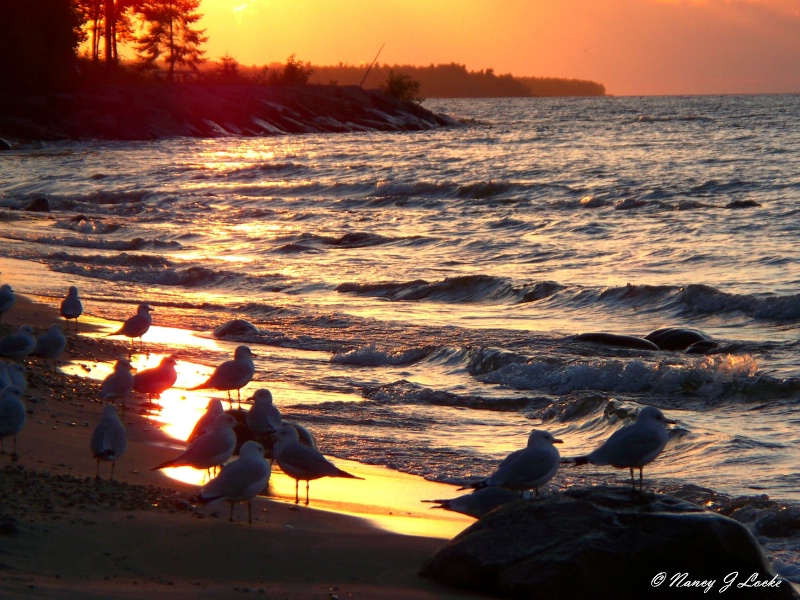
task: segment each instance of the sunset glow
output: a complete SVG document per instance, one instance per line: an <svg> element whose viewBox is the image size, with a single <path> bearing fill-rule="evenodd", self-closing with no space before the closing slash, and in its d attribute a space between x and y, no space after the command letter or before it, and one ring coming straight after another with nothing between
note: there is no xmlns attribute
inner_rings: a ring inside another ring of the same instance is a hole
<svg viewBox="0 0 800 600"><path fill-rule="evenodd" d="M224 0L204 0L201 7L208 36L207 57L214 62L227 53L244 65L261 65L284 61L290 54L316 65L369 64L384 42L379 63L424 65L456 62L471 70L492 69L499 74L586 79L604 84L609 95L797 92L800 87L800 65L795 58L800 54L800 6L792 0L562 0L501 0L490 3L474 0L406 0L375 3L364 0L257 0L235 3Z"/></svg>

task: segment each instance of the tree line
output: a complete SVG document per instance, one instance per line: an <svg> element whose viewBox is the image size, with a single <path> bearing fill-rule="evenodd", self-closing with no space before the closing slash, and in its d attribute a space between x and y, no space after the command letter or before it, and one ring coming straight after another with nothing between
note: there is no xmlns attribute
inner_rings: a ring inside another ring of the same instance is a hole
<svg viewBox="0 0 800 600"><path fill-rule="evenodd" d="M308 83L350 85L361 85L367 67L341 64L334 66L313 66L290 56L285 64L266 67L243 67L232 57L225 55L216 63L208 64L203 46L209 39L199 25L201 0L0 0L0 91L47 91L66 88L83 81L128 81L136 77L154 77L172 81L188 72L196 80L218 83L269 85L303 85ZM606 94L603 85L590 81L553 78L516 77L509 74L498 75L491 69L468 71L464 65L452 63L424 66L374 64L369 71L367 82L401 99L417 101L430 97L594 96ZM124 45L136 58L132 61L122 61L119 50Z"/></svg>
<svg viewBox="0 0 800 600"><path fill-rule="evenodd" d="M173 80L179 67L195 69L206 60L202 46L208 39L198 25L200 0L0 0L0 79L7 85L24 90L45 90L63 87L78 77L80 71L97 71L101 66L106 76L118 70L121 64L119 49L121 45L130 46L136 55L135 67L143 71L153 71L165 66L166 79ZM80 58L79 49L84 45L89 46L86 55Z"/></svg>

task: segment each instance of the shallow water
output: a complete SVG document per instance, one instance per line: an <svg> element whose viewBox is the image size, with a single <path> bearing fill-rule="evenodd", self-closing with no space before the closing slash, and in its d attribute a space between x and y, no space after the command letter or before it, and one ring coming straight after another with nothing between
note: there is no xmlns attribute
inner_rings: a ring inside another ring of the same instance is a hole
<svg viewBox="0 0 800 600"><path fill-rule="evenodd" d="M89 310L110 319L123 319L141 299L156 307L156 323L207 332L233 318L249 319L260 332L245 339L256 351L258 385L268 385L284 415L319 432L328 453L457 484L487 474L505 454L523 445L531 428L545 427L564 440L562 456L585 454L646 403L656 405L679 422L663 455L644 472L650 487L692 483L731 495L768 494L772 499L800 502L800 348L800 255L800 96L460 100L428 102L429 107L465 120L466 126L429 132L111 142L35 143L0 155L1 244L6 257L45 264L55 274L20 292L59 296L75 282ZM601 331L641 336L665 325L698 328L718 343L710 354L626 349L579 341L574 334ZM628 473L607 468L562 469L553 486L600 480L624 481ZM219 350L198 348L190 358L211 366L229 357ZM16 211L41 195L54 211L48 214Z"/></svg>

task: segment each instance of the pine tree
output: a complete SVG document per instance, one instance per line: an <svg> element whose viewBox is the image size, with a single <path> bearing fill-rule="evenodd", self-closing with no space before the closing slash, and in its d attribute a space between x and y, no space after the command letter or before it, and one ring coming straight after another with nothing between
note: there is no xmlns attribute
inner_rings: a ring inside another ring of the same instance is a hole
<svg viewBox="0 0 800 600"><path fill-rule="evenodd" d="M143 34L139 36L136 50L143 65L155 68L159 60L166 64L168 71L167 77L170 82L174 80L176 66L187 66L194 70L204 61L203 54L206 52L199 47L209 39L204 34L205 30L200 30L196 26L202 15L196 12L201 0L146 0L136 9L143 19Z"/></svg>

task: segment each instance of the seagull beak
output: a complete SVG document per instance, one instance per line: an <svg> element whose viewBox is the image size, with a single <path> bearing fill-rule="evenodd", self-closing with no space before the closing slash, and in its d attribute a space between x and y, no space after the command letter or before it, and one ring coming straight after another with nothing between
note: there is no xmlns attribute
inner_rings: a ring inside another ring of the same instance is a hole
<svg viewBox="0 0 800 600"><path fill-rule="evenodd" d="M563 443L563 440L559 439L555 439L554 438L553 443Z"/></svg>
<svg viewBox="0 0 800 600"><path fill-rule="evenodd" d="M676 420L665 418L665 422L668 424L677 425L678 423Z"/></svg>

